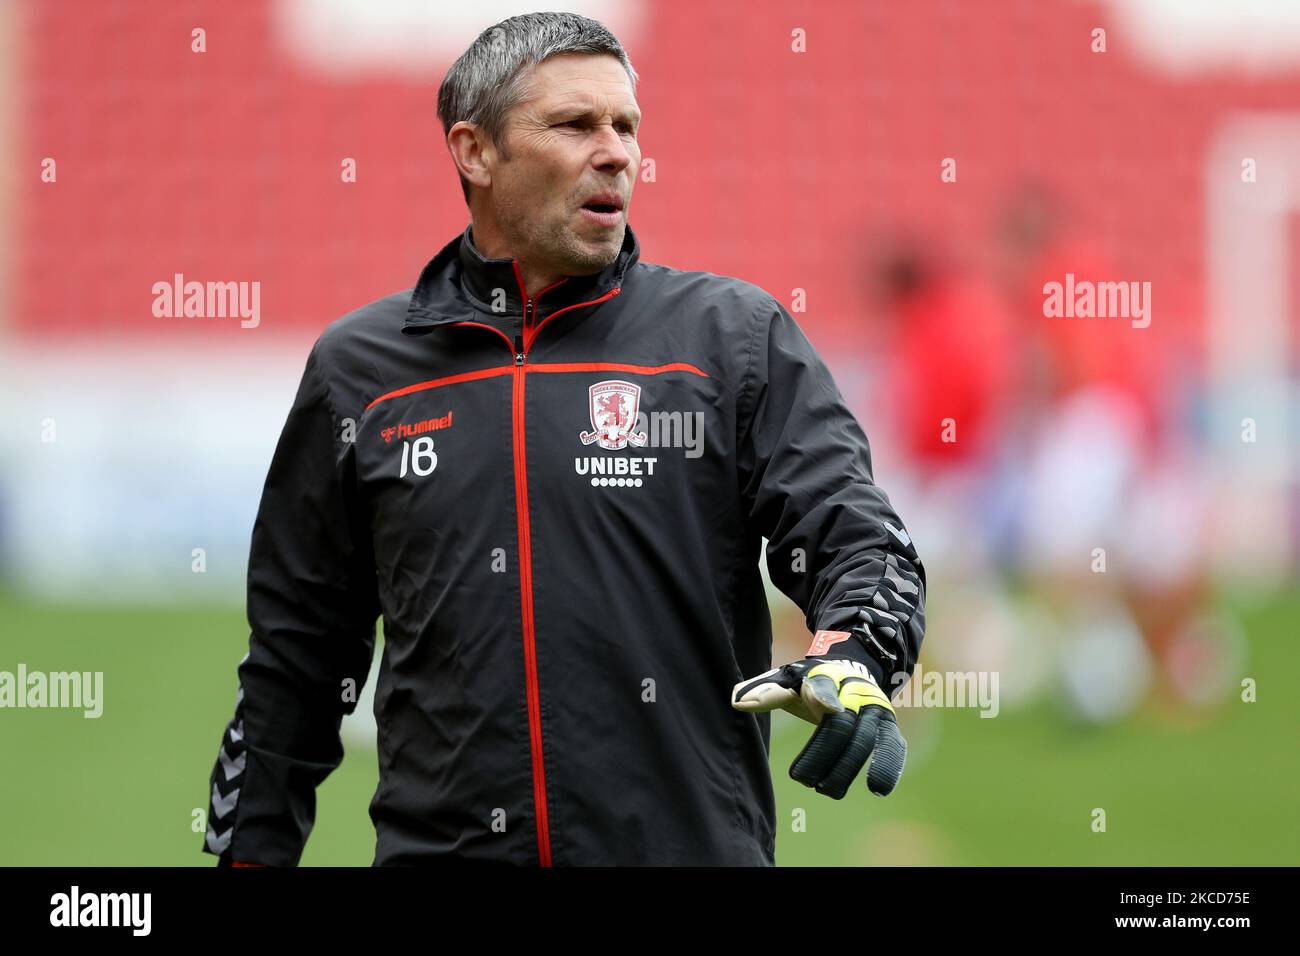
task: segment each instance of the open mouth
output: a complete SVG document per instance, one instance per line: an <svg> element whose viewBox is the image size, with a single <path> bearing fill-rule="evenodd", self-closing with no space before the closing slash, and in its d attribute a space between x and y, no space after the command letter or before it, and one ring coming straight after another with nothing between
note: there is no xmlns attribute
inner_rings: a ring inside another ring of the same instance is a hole
<svg viewBox="0 0 1300 956"><path fill-rule="evenodd" d="M601 214L615 213L619 211L615 205L610 203L589 203L581 207Z"/></svg>

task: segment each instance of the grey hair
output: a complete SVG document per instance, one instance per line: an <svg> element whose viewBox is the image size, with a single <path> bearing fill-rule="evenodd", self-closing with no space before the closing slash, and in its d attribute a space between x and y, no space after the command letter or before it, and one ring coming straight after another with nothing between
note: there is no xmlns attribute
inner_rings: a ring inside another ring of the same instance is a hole
<svg viewBox="0 0 1300 956"><path fill-rule="evenodd" d="M485 29L447 71L438 90L437 111L446 137L457 121L475 122L507 161L511 158L504 133L507 114L524 97L533 67L550 57L567 53L608 54L617 57L628 74L634 92L639 78L619 40L600 22L569 12L538 12L511 17ZM470 197L470 185L463 175L459 176L467 205Z"/></svg>

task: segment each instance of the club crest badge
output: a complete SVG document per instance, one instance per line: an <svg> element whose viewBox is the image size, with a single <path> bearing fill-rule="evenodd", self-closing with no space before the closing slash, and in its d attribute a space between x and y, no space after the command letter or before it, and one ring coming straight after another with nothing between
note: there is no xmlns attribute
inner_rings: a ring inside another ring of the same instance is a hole
<svg viewBox="0 0 1300 956"><path fill-rule="evenodd" d="M619 450L630 444L637 448L646 445L647 437L645 432L633 432L637 420L641 387L633 383L619 380L607 380L590 385L588 407L592 431L580 431L580 439L585 446L597 442L600 447L611 450Z"/></svg>

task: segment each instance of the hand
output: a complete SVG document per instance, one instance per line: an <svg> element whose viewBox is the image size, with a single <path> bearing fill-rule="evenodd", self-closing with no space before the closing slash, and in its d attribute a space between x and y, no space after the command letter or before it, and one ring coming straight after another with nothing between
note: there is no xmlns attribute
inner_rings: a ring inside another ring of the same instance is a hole
<svg viewBox="0 0 1300 956"><path fill-rule="evenodd" d="M846 659L802 659L737 683L732 690L732 707L752 714L780 708L818 726L815 732L790 767L791 778L834 799L842 799L854 779L868 762L867 786L875 795L886 796L894 790L904 767L907 746L898 727L893 706L864 664Z"/></svg>

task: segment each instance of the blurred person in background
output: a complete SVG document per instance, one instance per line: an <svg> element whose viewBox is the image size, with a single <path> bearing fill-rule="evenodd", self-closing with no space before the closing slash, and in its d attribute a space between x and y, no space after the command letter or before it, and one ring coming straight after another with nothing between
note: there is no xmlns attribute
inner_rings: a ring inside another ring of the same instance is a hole
<svg viewBox="0 0 1300 956"><path fill-rule="evenodd" d="M1161 334L1158 325L1137 326L1124 317L1048 316L1043 308L1048 284L1073 276L1076 285L1129 279L1099 247L1073 230L1051 190L1030 182L1009 197L995 226L996 276L1012 320L1022 366L1016 374L1024 470L1023 497L1017 505L1016 557L1020 572L1051 611L1067 696L1076 715L1098 723L1132 714L1155 685L1172 693L1172 702L1203 706L1220 698L1230 685L1243 645L1237 625L1215 608L1209 558L1210 491L1203 450L1185 428L1187 418L1176 401L1188 391L1172 378L1175 370L1190 367L1173 361L1174 336Z"/></svg>
<svg viewBox="0 0 1300 956"><path fill-rule="evenodd" d="M1042 682L1039 640L1029 634L1033 626L1017 609L1005 585L1018 491L1022 407L1017 382L1023 363L1008 311L996 288L978 271L959 266L943 243L897 228L876 242L867 269L868 298L873 304L872 350L887 357L863 401L864 407L885 409L880 442L899 458L890 469L896 497L915 516L912 525L934 555L930 564L946 600L932 610L932 619L961 638L933 646L926 662L929 669L992 670L1005 675L1001 691L1009 705L1032 698Z"/></svg>

